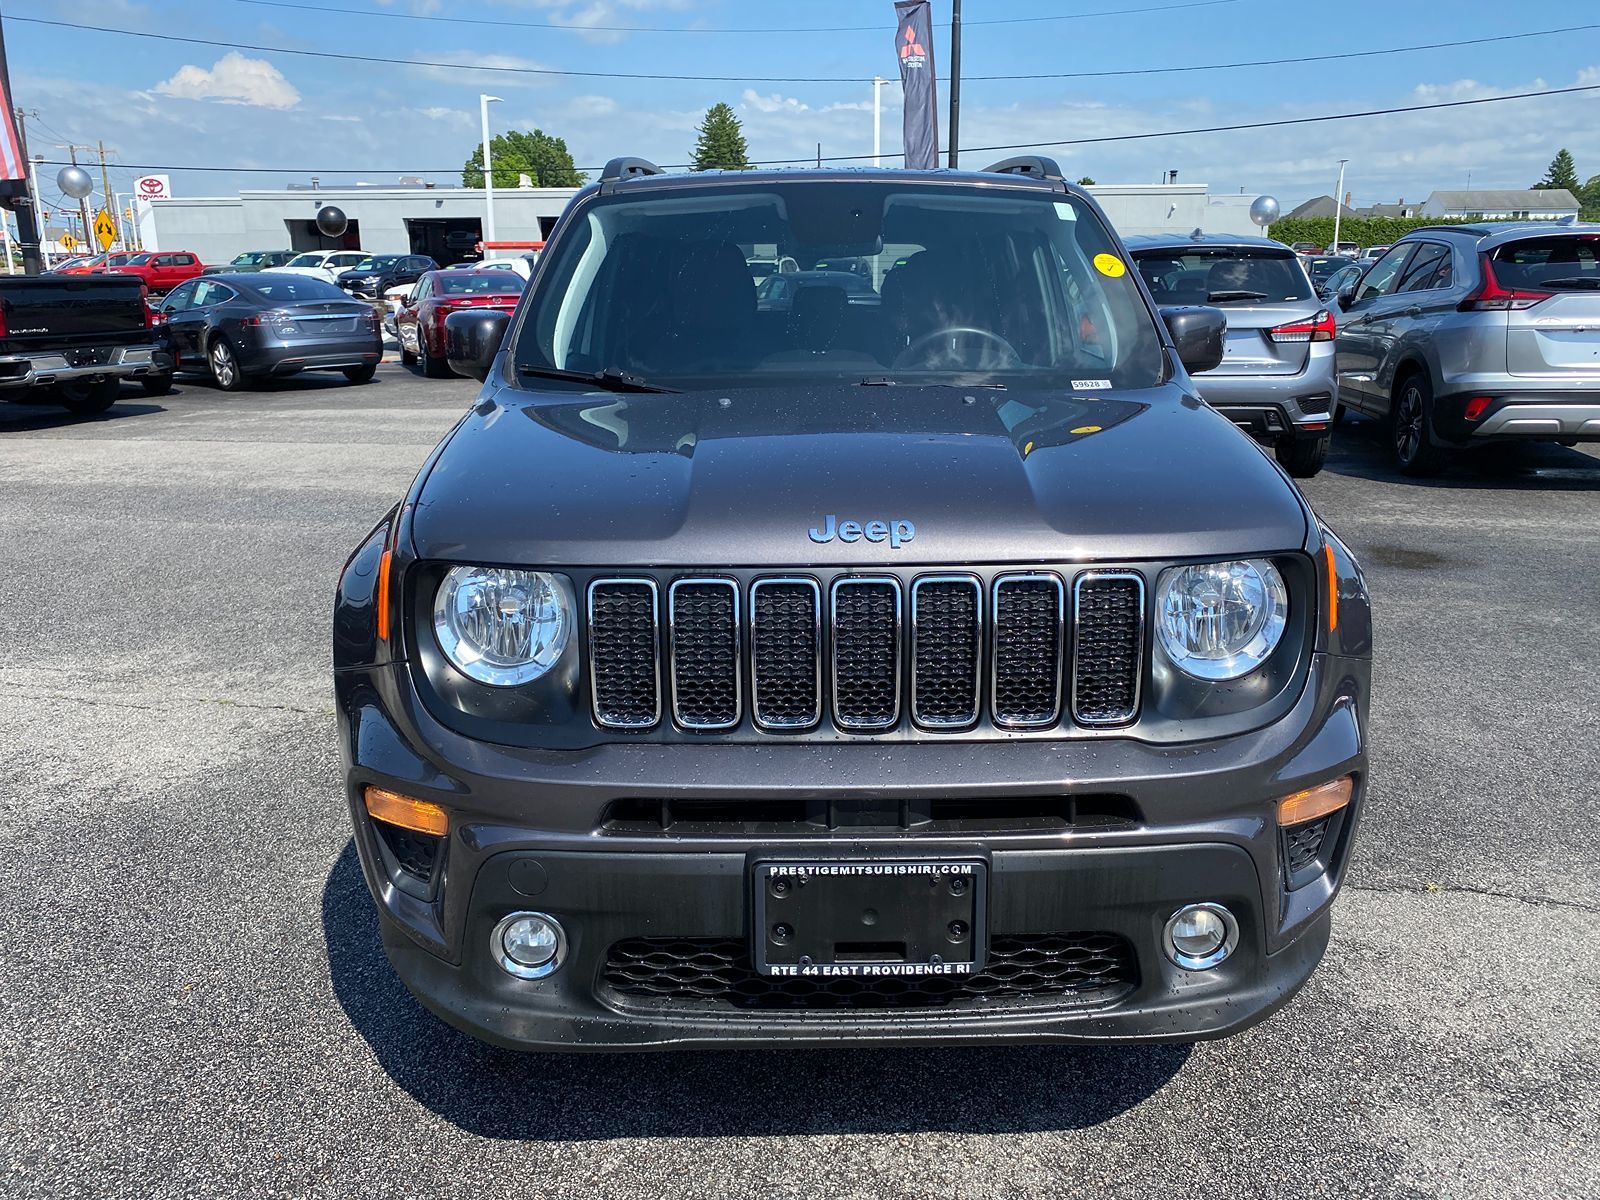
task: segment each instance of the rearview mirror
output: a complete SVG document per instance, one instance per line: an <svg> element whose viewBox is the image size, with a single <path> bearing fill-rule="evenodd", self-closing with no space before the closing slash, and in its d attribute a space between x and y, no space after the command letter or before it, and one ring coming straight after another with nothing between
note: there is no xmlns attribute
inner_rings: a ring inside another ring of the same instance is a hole
<svg viewBox="0 0 1600 1200"><path fill-rule="evenodd" d="M463 311L449 314L445 320L446 342L446 357L451 369L459 375L481 381L486 380L501 346L510 321L510 314L501 311L484 309Z"/></svg>
<svg viewBox="0 0 1600 1200"><path fill-rule="evenodd" d="M1206 372L1214 369L1222 362L1227 324L1225 313L1215 307L1194 306L1161 308L1161 313L1180 361L1190 374Z"/></svg>

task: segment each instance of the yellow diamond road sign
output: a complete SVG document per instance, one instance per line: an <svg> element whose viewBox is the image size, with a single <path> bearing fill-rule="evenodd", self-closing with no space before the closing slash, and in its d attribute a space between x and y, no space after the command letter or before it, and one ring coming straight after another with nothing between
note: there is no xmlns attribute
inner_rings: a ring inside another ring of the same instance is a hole
<svg viewBox="0 0 1600 1200"><path fill-rule="evenodd" d="M76 249L78 244L77 239L70 233L63 233L58 240L59 245L63 251L70 253Z"/></svg>
<svg viewBox="0 0 1600 1200"><path fill-rule="evenodd" d="M96 238L103 250L108 250L117 238L117 227L114 219L106 209L102 209L97 212L93 225L93 230Z"/></svg>

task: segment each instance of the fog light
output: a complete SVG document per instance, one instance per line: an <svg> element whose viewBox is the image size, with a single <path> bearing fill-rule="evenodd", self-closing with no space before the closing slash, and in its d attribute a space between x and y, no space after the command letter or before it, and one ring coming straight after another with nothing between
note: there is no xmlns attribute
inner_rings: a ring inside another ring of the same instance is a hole
<svg viewBox="0 0 1600 1200"><path fill-rule="evenodd" d="M539 979L551 974L561 966L566 951L566 939L563 929L555 919L545 914L522 912L508 915L497 924L491 936L491 952L499 966L513 976L524 979Z"/></svg>
<svg viewBox="0 0 1600 1200"><path fill-rule="evenodd" d="M1165 927L1164 939L1166 954L1179 966L1187 970L1205 970L1220 964L1231 954L1238 941L1238 926L1232 914L1224 906L1208 903L1186 905L1171 916Z"/></svg>

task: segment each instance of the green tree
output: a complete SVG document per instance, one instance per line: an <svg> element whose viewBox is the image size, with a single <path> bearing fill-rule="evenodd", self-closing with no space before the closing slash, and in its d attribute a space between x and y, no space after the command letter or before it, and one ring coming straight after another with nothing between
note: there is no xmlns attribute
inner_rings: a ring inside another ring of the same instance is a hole
<svg viewBox="0 0 1600 1200"><path fill-rule="evenodd" d="M1096 185L1096 180L1091 177L1084 176L1077 181L1079 186L1087 187Z"/></svg>
<svg viewBox="0 0 1600 1200"><path fill-rule="evenodd" d="M1580 190L1580 186L1573 157L1567 149L1561 148L1551 163L1544 178L1534 185L1534 189L1566 189L1576 194Z"/></svg>
<svg viewBox="0 0 1600 1200"><path fill-rule="evenodd" d="M1600 175L1590 177L1578 194L1583 208L1600 208Z"/></svg>
<svg viewBox="0 0 1600 1200"><path fill-rule="evenodd" d="M531 132L513 130L494 136L491 141L494 187L499 188L516 188L521 174L527 174L537 187L578 187L585 182L586 176L577 170L564 140L534 128ZM483 187L483 158L481 143L475 146L463 169L463 186L473 188Z"/></svg>
<svg viewBox="0 0 1600 1200"><path fill-rule="evenodd" d="M741 123L728 104L719 102L708 109L702 122L697 128L698 138L693 154L692 169L696 171L721 169L726 170L749 170L748 150Z"/></svg>

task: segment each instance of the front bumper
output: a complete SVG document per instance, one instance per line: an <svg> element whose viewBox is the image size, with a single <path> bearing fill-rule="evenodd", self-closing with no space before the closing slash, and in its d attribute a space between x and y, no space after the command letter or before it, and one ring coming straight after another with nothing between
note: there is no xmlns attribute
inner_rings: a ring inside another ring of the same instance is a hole
<svg viewBox="0 0 1600 1200"><path fill-rule="evenodd" d="M0 356L0 389L40 387L79 379L133 378L162 372L165 364L156 347L147 345L112 348L105 362L75 365L66 353L44 352L29 355Z"/></svg>
<svg viewBox="0 0 1600 1200"><path fill-rule="evenodd" d="M1365 769L1364 720L1370 663L1318 654L1298 703L1286 718L1252 734L1173 748L1122 739L1092 742L945 742L736 745L606 745L580 752L532 751L473 741L437 725L417 700L404 663L340 673L335 677L355 839L392 964L408 986L433 1012L482 1039L520 1048L610 1049L782 1043L1176 1040L1225 1036L1264 1018L1288 1000L1320 960L1359 813ZM989 864L989 929L992 937L1093 932L1125 941L1135 965L1118 990L924 1008L770 1011L628 995L606 981L614 944L636 938L747 940L749 866L756 858L903 857L979 857ZM683 835L608 824L606 817L620 801L834 796L894 804L919 795L983 800L1110 793L1127 799L1138 819L1053 829L939 832L857 827L809 832L751 827ZM430 889L400 877L361 801L368 783L431 800L452 812L451 831ZM1277 798L1346 773L1357 777L1356 799L1329 839L1324 870L1291 890L1273 812ZM563 967L542 981L515 980L492 963L488 935L499 918L519 909L553 914L570 939ZM1161 952L1161 929L1175 909L1200 899L1221 902L1239 919L1239 949L1213 971L1183 971Z"/></svg>

